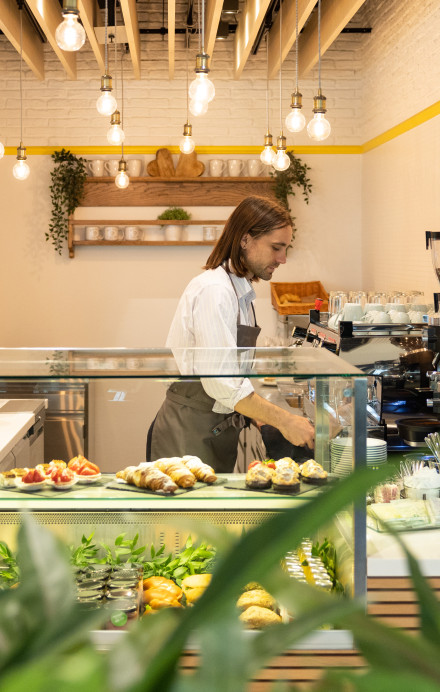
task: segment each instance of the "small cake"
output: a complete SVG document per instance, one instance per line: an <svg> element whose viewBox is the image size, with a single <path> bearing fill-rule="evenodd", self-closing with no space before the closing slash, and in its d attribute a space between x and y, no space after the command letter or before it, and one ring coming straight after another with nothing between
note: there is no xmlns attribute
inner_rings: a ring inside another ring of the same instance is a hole
<svg viewBox="0 0 440 692"><path fill-rule="evenodd" d="M277 466L277 467L272 477L273 490L280 492L298 492L300 489L300 481L298 473L294 469L289 466Z"/></svg>
<svg viewBox="0 0 440 692"><path fill-rule="evenodd" d="M300 465L301 479L305 482L318 485L326 483L328 479L328 473L324 470L322 466L313 459L311 459Z"/></svg>
<svg viewBox="0 0 440 692"><path fill-rule="evenodd" d="M292 459L289 457L284 457L275 462L275 469L288 467L291 468L298 474L300 473L300 468L298 464Z"/></svg>
<svg viewBox="0 0 440 692"><path fill-rule="evenodd" d="M5 471L0 473L0 487L15 487L16 485L16 481L17 477L15 473L15 470L11 470L9 471Z"/></svg>
<svg viewBox="0 0 440 692"><path fill-rule="evenodd" d="M251 488L257 488L262 489L271 487L272 481L272 476L273 470L266 465L260 462L258 462L250 465L247 472L245 481L247 486Z"/></svg>
<svg viewBox="0 0 440 692"><path fill-rule="evenodd" d="M248 629L261 629L268 626L281 623L282 621L281 617L272 610L264 607L256 606L251 606L242 612L239 618Z"/></svg>

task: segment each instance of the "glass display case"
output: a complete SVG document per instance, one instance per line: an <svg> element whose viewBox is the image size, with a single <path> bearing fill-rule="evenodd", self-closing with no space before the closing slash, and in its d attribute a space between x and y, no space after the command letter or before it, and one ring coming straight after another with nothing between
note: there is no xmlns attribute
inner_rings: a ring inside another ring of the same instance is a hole
<svg viewBox="0 0 440 692"><path fill-rule="evenodd" d="M299 493L276 493L271 489L250 491L244 483L246 466L255 458L265 459L266 451L257 431L244 430L240 440L241 473L219 474L217 482L211 485L199 482L192 488L166 496L118 482L114 474L128 466L144 462L147 430L164 398L167 386L176 381L206 381L213 378L238 382L247 377L257 393L290 412L307 416L315 428L315 449L309 453L328 471L328 482L337 482L338 476L332 472L331 441L336 435L351 439L350 468L366 465L366 420L367 378L361 371L325 350L294 348L259 348L250 350L198 349L184 351L117 349L92 350L76 349L0 349L0 455L10 431L2 423L2 406L19 397L21 382L28 398L30 383L37 399L44 400L46 390L77 381L87 385L87 424L84 435L88 459L99 467L102 476L89 483L79 482L61 490L46 484L35 490L21 486L0 488L0 520L2 540L13 546L22 511L31 510L38 521L49 527L69 544L79 543L82 536L94 535L97 542L112 543L118 534L139 535L140 545L165 545L168 552L179 553L190 534L194 540L194 522L210 523L227 527L238 533L260 523L276 512L281 512L295 503L302 503L324 491L322 486L301 484ZM332 540L338 552L339 577L348 594L366 595L366 538L365 511L350 509L325 528L325 536ZM14 395L8 399L8 387L12 382ZM327 638L324 646L332 648L332 641ZM324 534L308 538L319 540ZM191 532L184 527L191 522Z"/></svg>

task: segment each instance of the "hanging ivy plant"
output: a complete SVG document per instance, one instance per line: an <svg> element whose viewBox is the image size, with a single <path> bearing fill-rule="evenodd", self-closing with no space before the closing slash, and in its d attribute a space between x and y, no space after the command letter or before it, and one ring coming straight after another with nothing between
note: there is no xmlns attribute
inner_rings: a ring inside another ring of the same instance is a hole
<svg viewBox="0 0 440 692"><path fill-rule="evenodd" d="M290 159L291 163L288 169L284 171L270 171L270 176L274 178L273 185L273 189L276 197L282 206L284 206L290 213L293 225L293 233L296 231L295 219L290 208L288 199L289 195L295 196L296 192L294 186L301 189L304 200L308 204L312 188L312 183L308 177L308 173L311 169L300 159L294 156L293 152L288 151L286 152Z"/></svg>
<svg viewBox="0 0 440 692"><path fill-rule="evenodd" d="M50 190L52 206L52 213L48 231L45 235L47 241L51 242L60 256L68 236L68 219L78 206L81 200L87 175L86 168L86 160L64 149L54 152L51 157L55 165L51 173L51 181Z"/></svg>

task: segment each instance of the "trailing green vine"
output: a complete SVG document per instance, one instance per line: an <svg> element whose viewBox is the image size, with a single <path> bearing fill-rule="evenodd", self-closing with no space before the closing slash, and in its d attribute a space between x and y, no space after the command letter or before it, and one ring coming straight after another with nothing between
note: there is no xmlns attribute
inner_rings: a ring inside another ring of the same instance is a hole
<svg viewBox="0 0 440 692"><path fill-rule="evenodd" d="M292 220L294 233L296 229L295 219L290 208L288 199L289 195L295 196L296 192L293 187L298 187L301 191L306 204L308 204L310 195L312 190L312 184L307 174L311 169L300 159L296 157L291 151L287 151L291 164L287 170L281 171L270 171L270 176L274 178L273 185L273 189L276 197L282 206L284 206L290 213Z"/></svg>
<svg viewBox="0 0 440 692"><path fill-rule="evenodd" d="M86 168L86 160L71 153L71 151L63 149L55 152L50 156L54 162L54 168L51 172L51 181L50 190L52 206L52 213L48 231L45 235L46 241L50 241L58 254L62 254L63 247L68 235L68 219L78 206L81 200L87 175Z"/></svg>

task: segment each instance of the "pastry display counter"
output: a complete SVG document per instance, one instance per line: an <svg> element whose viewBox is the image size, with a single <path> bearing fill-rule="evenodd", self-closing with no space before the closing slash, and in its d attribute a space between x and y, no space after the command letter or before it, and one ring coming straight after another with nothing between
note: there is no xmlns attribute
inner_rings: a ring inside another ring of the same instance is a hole
<svg viewBox="0 0 440 692"><path fill-rule="evenodd" d="M99 544L112 544L117 536L123 533L130 538L139 533L139 545L166 546L167 551L177 554L183 549L189 536L195 540L203 540L203 526L210 525L225 527L237 535L260 524L273 515L320 495L333 480L331 474L325 487L311 485L297 493L279 493L244 489L244 474L219 474L217 482L210 486L200 483L189 491L165 496L116 483L115 471L145 461L145 443L148 427L163 399L167 385L174 381L225 377L237 381L246 376L260 393L277 391L283 399L283 383L294 381L303 385L308 402L307 413L315 428L315 451L309 453L330 472L330 441L334 431L335 402L339 396L350 411L350 423L346 430L356 441L352 448L352 467L361 466L366 463L366 378L360 371L327 352L311 349L262 348L250 351L242 350L225 352L218 349L185 353L184 362L193 364L191 372L181 372L182 354L161 350L106 349L102 350L63 349L47 351L35 349L0 350L0 382L30 377L49 382L66 377L87 382L89 390L89 460L101 468L102 474L95 484L76 483L64 490L45 486L35 491L10 487L0 489L0 521L2 540L14 547L22 512L30 509L37 521L46 526L70 545L79 544L83 536L93 535ZM338 556L338 576L348 595L366 596L365 511L350 509L339 515L318 535L308 536L304 527L304 537L315 541L332 540ZM317 633L313 641L316 648L349 648L353 645L348 633L336 632ZM304 415L304 411L296 408L293 413Z"/></svg>

